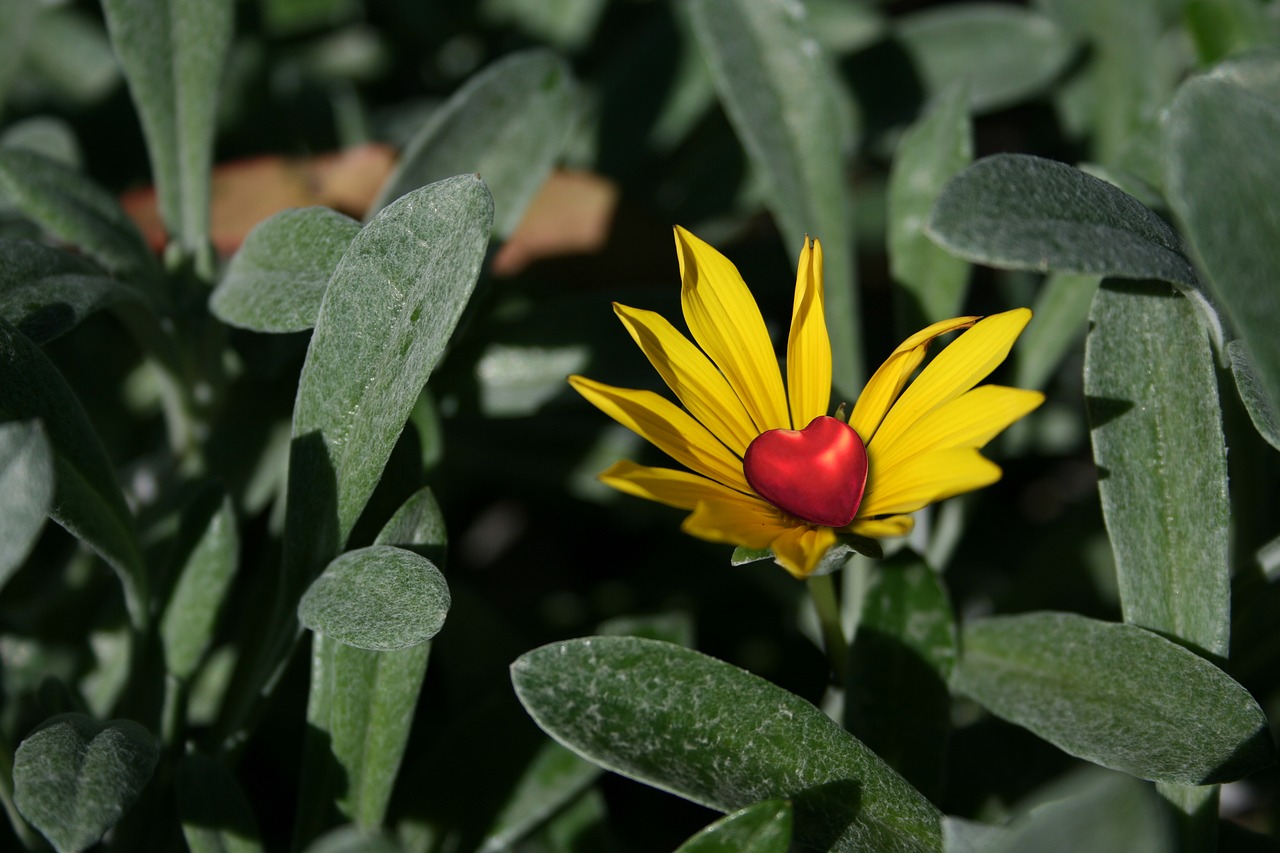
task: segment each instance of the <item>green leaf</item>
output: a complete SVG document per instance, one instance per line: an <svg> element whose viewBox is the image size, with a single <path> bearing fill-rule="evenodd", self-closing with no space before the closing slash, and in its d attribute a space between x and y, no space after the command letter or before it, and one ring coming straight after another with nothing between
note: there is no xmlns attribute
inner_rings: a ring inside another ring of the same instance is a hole
<svg viewBox="0 0 1280 853"><path fill-rule="evenodd" d="M1015 345L1016 365L1014 386L1023 388L1043 389L1071 347L1084 338L1089 311L1101 280L1097 275L1079 275L1068 273L1051 273L1039 288L1033 308L1033 319Z"/></svg>
<svg viewBox="0 0 1280 853"><path fill-rule="evenodd" d="M25 47L26 70L39 89L48 90L56 101L68 101L83 108L101 101L114 90L120 80L120 70L100 21L91 12L67 4L60 7L45 6Z"/></svg>
<svg viewBox="0 0 1280 853"><path fill-rule="evenodd" d="M261 222L251 230L210 297L210 309L218 318L231 325L262 332L293 332L311 328L315 323L328 281L360 229L359 223L329 208L310 207L283 211Z"/></svg>
<svg viewBox="0 0 1280 853"><path fill-rule="evenodd" d="M450 601L447 584L437 568L428 560L410 551L385 545L376 545L345 553L334 560L312 584L298 605L298 618L305 627L357 648L384 651L406 648L424 643L436 634L443 625Z"/></svg>
<svg viewBox="0 0 1280 853"><path fill-rule="evenodd" d="M0 318L0 421L40 419L53 452L56 488L51 517L105 559L116 571L124 586L126 602L135 625L146 624L146 581L132 517L126 506L110 461L84 410L62 376L37 347L13 327Z"/></svg>
<svg viewBox="0 0 1280 853"><path fill-rule="evenodd" d="M512 666L512 678L519 700L542 729L581 756L601 766L707 806L728 812L768 798L790 798L794 809L798 842L831 850L937 850L941 843L939 814L917 791L810 703L740 669L680 646L640 638L594 637L549 645L524 654Z"/></svg>
<svg viewBox="0 0 1280 853"><path fill-rule="evenodd" d="M428 487L423 487L408 498L387 522L377 536L374 544L392 546L412 551L429 560L439 567L444 567L447 554L447 533L442 512L432 490Z"/></svg>
<svg viewBox="0 0 1280 853"><path fill-rule="evenodd" d="M987 619L968 624L962 632L961 655L951 685L998 716L1028 729L1069 754L1145 779L1199 785L1237 779L1273 762L1274 751L1264 715L1247 691L1214 665L1185 648L1137 626L1101 622L1073 614L1045 612Z"/></svg>
<svg viewBox="0 0 1280 853"><path fill-rule="evenodd" d="M40 5L24 0L0 0L0 19L5 20L5 26L0 29L0 108L2 106L16 72L20 70L26 57L26 50L38 16L41 9Z"/></svg>
<svg viewBox="0 0 1280 853"><path fill-rule="evenodd" d="M802 4L772 0L695 0L687 5L695 30L723 105L756 173L764 180L766 196L791 259L797 258L806 234L823 240L827 317L831 338L835 387L852 394L864 380L854 277L852 218L844 173L844 153L853 147L853 123L833 68L806 23Z"/></svg>
<svg viewBox="0 0 1280 853"><path fill-rule="evenodd" d="M979 113L1013 105L1043 91L1061 74L1078 47L1074 39L1045 15L1016 6L974 2L933 8L900 17L894 29L896 39L912 58L926 92L937 93L961 80L967 88L970 109Z"/></svg>
<svg viewBox="0 0 1280 853"><path fill-rule="evenodd" d="M53 235L81 249L109 272L134 284L154 291L159 274L157 265L140 233L112 196L81 173L63 164L22 148L0 147L0 192L23 213Z"/></svg>
<svg viewBox="0 0 1280 853"><path fill-rule="evenodd" d="M966 260L1002 268L1166 281L1179 286L1196 304L1216 344L1225 340L1218 313L1208 297L1176 231L1150 209L1112 185L1065 164L1026 155L1001 154L979 160L948 183L936 202L925 232L943 247Z"/></svg>
<svg viewBox="0 0 1280 853"><path fill-rule="evenodd" d="M179 679L188 680L201 662L211 642L216 622L238 567L239 540L234 509L230 499L221 488L211 487L198 496L182 513L178 537L179 549L173 571L178 579L159 623L167 671Z"/></svg>
<svg viewBox="0 0 1280 853"><path fill-rule="evenodd" d="M430 652L429 642L391 651L373 651L344 644L340 639L318 633L313 637L311 686L307 714L308 729L299 804L300 839L307 839L324 824L324 811L331 800L342 815L364 829L375 829L382 824L409 735Z"/></svg>
<svg viewBox="0 0 1280 853"><path fill-rule="evenodd" d="M601 774L599 767L585 761L558 743L546 739L524 769L486 836L480 849L486 853L508 850L517 841L582 794Z"/></svg>
<svg viewBox="0 0 1280 853"><path fill-rule="evenodd" d="M1280 450L1280 418L1262 386L1246 346L1239 339L1228 342L1227 353L1237 390L1255 428L1264 439L1274 448Z"/></svg>
<svg viewBox="0 0 1280 853"><path fill-rule="evenodd" d="M1220 660L1227 656L1230 625L1229 510L1226 455L1213 354L1189 302L1168 287L1107 282L1097 294L1090 317L1092 329L1087 339L1084 383L1104 517L1114 552L1124 620L1158 631Z"/></svg>
<svg viewBox="0 0 1280 853"><path fill-rule="evenodd" d="M486 248L493 215L492 200L482 180L467 174L413 191L379 213L352 242L327 287L301 376L294 411L285 541L290 585L302 585L340 550L380 478L391 451L422 388L440 358L475 285Z"/></svg>
<svg viewBox="0 0 1280 853"><path fill-rule="evenodd" d="M54 495L54 459L46 434L40 423L34 420L0 423L0 589L23 563L38 538L51 507Z"/></svg>
<svg viewBox="0 0 1280 853"><path fill-rule="evenodd" d="M1183 15L1187 31L1195 42L1197 55L1202 64L1210 64L1232 54L1266 46L1266 42L1274 36L1264 7L1247 0L1187 0Z"/></svg>
<svg viewBox="0 0 1280 853"><path fill-rule="evenodd" d="M161 217L171 235L189 255L207 252L210 211L210 188L216 111L224 64L232 33L233 3L229 0L102 0L108 31L138 111L151 162Z"/></svg>
<svg viewBox="0 0 1280 853"><path fill-rule="evenodd" d="M80 851L92 845L123 816L151 777L159 756L157 740L142 726L130 720L113 720L101 725L84 714L72 713L50 717L20 743L14 757L14 800L21 814L46 837L58 851Z"/></svg>
<svg viewBox="0 0 1280 853"><path fill-rule="evenodd" d="M178 813L181 820L184 838L191 853L259 853L262 847L250 805L234 776L223 764L210 757L194 753L183 756L177 766L176 785Z"/></svg>
<svg viewBox="0 0 1280 853"><path fill-rule="evenodd" d="M676 853L786 853L790 847L793 820L791 806L787 801L774 799L754 804L728 815L702 830L679 847Z"/></svg>
<svg viewBox="0 0 1280 853"><path fill-rule="evenodd" d="M35 116L8 124L0 133L0 147L14 147L39 153L47 158L63 164L74 169L80 168L83 159L80 145L71 124L61 119L49 116Z"/></svg>
<svg viewBox="0 0 1280 853"><path fill-rule="evenodd" d="M1280 320L1280 299L1274 286L1280 273L1280 248L1274 238L1274 224L1280 216L1280 201L1268 190L1280 180L1280 154L1272 143L1280 131L1280 109L1275 100L1275 78L1280 72L1280 58L1273 53L1240 66L1229 64L1218 73L1192 79L1182 86L1170 108L1165 129L1165 179L1171 207L1185 229L1214 294L1248 350L1273 410L1280 404L1280 338L1274 332Z"/></svg>
<svg viewBox="0 0 1280 853"><path fill-rule="evenodd" d="M354 826L343 826L330 831L310 844L305 849L305 853L401 853L401 848L394 840L379 832Z"/></svg>
<svg viewBox="0 0 1280 853"><path fill-rule="evenodd" d="M606 4L604 0L483 0L479 6L485 19L494 24L516 25L519 29L541 41L546 41L568 51L580 48L593 32Z"/></svg>
<svg viewBox="0 0 1280 853"><path fill-rule="evenodd" d="M906 550L877 565L866 593L846 673L845 728L925 794L941 794L943 779L943 764L950 725L950 699L947 686L956 654L955 622L947 595L937 574L918 557Z"/></svg>
<svg viewBox="0 0 1280 853"><path fill-rule="evenodd" d="M0 316L14 325L36 344L43 344L58 337L98 310L123 300L143 300L142 294L131 287L106 276L92 264L70 253L33 242L0 239Z"/></svg>
<svg viewBox="0 0 1280 853"><path fill-rule="evenodd" d="M495 213L494 226L496 236L504 239L515 229L532 198L548 177L574 123L576 107L573 79L567 64L550 50L536 49L508 55L472 77L446 104L434 112L406 149L394 174L389 178L370 209L371 215L407 192L446 177L469 172L480 174L493 195Z"/></svg>
<svg viewBox="0 0 1280 853"><path fill-rule="evenodd" d="M892 276L914 297L921 316L929 323L956 316L964 300L970 265L943 251L925 236L924 226L934 202L945 183L972 161L971 125L964 85L955 84L943 89L926 112L902 137L892 164L888 192L888 246Z"/></svg>

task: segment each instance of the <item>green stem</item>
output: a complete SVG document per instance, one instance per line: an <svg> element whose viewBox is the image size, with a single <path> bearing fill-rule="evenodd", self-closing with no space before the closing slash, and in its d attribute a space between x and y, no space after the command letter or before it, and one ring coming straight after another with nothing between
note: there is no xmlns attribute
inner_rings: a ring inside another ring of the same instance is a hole
<svg viewBox="0 0 1280 853"><path fill-rule="evenodd" d="M1218 819L1219 789L1217 785L1201 786L1190 786L1165 783L1156 783L1156 790L1172 811L1177 835L1176 852L1181 853L1209 853L1218 849Z"/></svg>
<svg viewBox="0 0 1280 853"><path fill-rule="evenodd" d="M808 588L817 613L822 632L827 657L837 684L843 686L847 666L848 644L841 625L840 613L831 574L811 576L807 582Z"/></svg>

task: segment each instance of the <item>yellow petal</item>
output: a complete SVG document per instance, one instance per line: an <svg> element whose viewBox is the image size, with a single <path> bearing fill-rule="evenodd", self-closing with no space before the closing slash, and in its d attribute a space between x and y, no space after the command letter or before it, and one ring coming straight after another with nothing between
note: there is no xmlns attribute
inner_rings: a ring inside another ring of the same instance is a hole
<svg viewBox="0 0 1280 853"><path fill-rule="evenodd" d="M990 485L1000 479L1001 469L973 448L954 448L918 455L905 460L884 474L879 471L873 454L870 458L868 487L858 512L860 518L913 512L927 505L958 494Z"/></svg>
<svg viewBox="0 0 1280 853"><path fill-rule="evenodd" d="M580 376L570 376L569 383L586 399L610 417L647 440L691 470L745 493L751 492L742 472L741 460L716 439L710 432L687 413L664 398L650 391L617 388Z"/></svg>
<svg viewBox="0 0 1280 853"><path fill-rule="evenodd" d="M914 519L909 515L895 515L883 518L858 519L847 528L851 533L867 537L878 538L904 536L911 532L914 525Z"/></svg>
<svg viewBox="0 0 1280 853"><path fill-rule="evenodd" d="M741 456L758 433L741 402L724 377L704 354L660 315L655 312L632 308L614 303L615 311L633 338L666 383L689 411L734 452Z"/></svg>
<svg viewBox="0 0 1280 853"><path fill-rule="evenodd" d="M1045 397L1040 392L993 385L986 385L972 389L917 420L911 427L895 436L882 429L875 445L878 476L891 476L891 469L905 458L933 451L959 447L980 448L1011 424L1039 406Z"/></svg>
<svg viewBox="0 0 1280 853"><path fill-rule="evenodd" d="M923 360L929 345L938 336L972 325L979 317L969 316L940 321L916 333L900 344L873 375L859 396L849 420L849 425L854 428L865 443L869 443L904 386Z"/></svg>
<svg viewBox="0 0 1280 853"><path fill-rule="evenodd" d="M625 460L616 463L599 475L600 481L622 492L685 510L693 510L700 502L729 501L744 497L740 493L700 475L673 469L644 466Z"/></svg>
<svg viewBox="0 0 1280 853"><path fill-rule="evenodd" d="M1031 313L1026 307L983 318L939 353L901 395L884 418L875 437L875 441L891 444L919 419L971 389L1005 359L1013 343L1031 318Z"/></svg>
<svg viewBox="0 0 1280 853"><path fill-rule="evenodd" d="M776 538L792 526L777 509L757 499L740 496L738 498L700 502L682 524L682 530L689 534L709 541L725 543L753 548L768 548Z"/></svg>
<svg viewBox="0 0 1280 853"><path fill-rule="evenodd" d="M775 539L771 546L778 563L796 578L803 579L811 574L827 551L836 541L836 535L832 528L807 526L792 527Z"/></svg>
<svg viewBox="0 0 1280 853"><path fill-rule="evenodd" d="M830 405L832 354L824 311L823 258L820 241L807 239L799 260L787 354L787 384L792 425L800 430L816 417L827 414Z"/></svg>
<svg viewBox="0 0 1280 853"><path fill-rule="evenodd" d="M758 431L791 427L779 366L764 321L754 300L734 265L716 250L684 229L677 227L675 233L682 280L682 303L685 319L696 342L718 367L749 413Z"/></svg>

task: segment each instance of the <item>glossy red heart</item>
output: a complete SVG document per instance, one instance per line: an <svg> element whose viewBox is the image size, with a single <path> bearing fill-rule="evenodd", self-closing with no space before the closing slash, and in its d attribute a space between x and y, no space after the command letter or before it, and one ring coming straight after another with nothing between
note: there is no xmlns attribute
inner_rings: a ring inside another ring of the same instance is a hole
<svg viewBox="0 0 1280 853"><path fill-rule="evenodd" d="M744 474L751 487L763 498L777 508L803 521L827 527L845 527L854 519L864 493L868 469L867 452L857 432L842 421L826 416L818 416L802 430L774 429L759 435L748 447L744 456Z"/></svg>

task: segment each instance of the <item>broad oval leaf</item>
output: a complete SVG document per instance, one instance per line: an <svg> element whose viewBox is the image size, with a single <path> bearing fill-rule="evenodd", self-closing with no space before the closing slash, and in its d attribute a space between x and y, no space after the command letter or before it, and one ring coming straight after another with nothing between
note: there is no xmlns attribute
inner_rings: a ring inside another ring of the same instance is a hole
<svg viewBox="0 0 1280 853"><path fill-rule="evenodd" d="M218 318L231 325L262 332L289 332L309 329L314 325L329 279L360 229L359 222L328 208L310 207L283 211L261 222L250 231L210 298L210 309Z"/></svg>
<svg viewBox="0 0 1280 853"><path fill-rule="evenodd" d="M852 222L844 172L844 153L853 147L853 120L831 63L810 30L803 5L783 0L695 0L687 5L694 29L723 106L755 170L766 181L766 195L791 258L795 258L807 234L821 239L824 251L826 312L833 354L833 383L848 394L860 387L864 378L857 314Z"/></svg>
<svg viewBox="0 0 1280 853"><path fill-rule="evenodd" d="M1038 12L1007 4L973 2L938 6L900 17L893 33L912 58L927 92L937 92L959 81L964 82L970 107L976 112L984 112L1018 103L1045 89L1063 71L1077 48L1076 41L1050 18Z"/></svg>
<svg viewBox="0 0 1280 853"><path fill-rule="evenodd" d="M796 838L801 843L833 850L937 850L941 843L940 816L929 802L869 750L807 701L736 667L670 643L627 637L593 637L548 645L522 655L510 668L520 702L544 731L583 757L603 767L721 811L732 811L769 798L789 798L794 805Z"/></svg>
<svg viewBox="0 0 1280 853"><path fill-rule="evenodd" d="M126 602L135 625L146 623L146 578L132 518L125 502L107 454L81 405L56 368L33 343L12 326L0 318L0 421L39 419L43 424L54 457L55 495L50 514L53 519L103 557L115 569L124 586Z"/></svg>
<svg viewBox="0 0 1280 853"><path fill-rule="evenodd" d="M119 60L140 118L155 180L160 213L171 236L190 253L205 251L210 230L210 182L217 101L233 26L232 0L103 0L102 6L112 44Z"/></svg>
<svg viewBox="0 0 1280 853"><path fill-rule="evenodd" d="M294 412L285 537L287 571L302 584L340 550L378 481L392 449L424 384L439 360L477 281L492 222L493 204L484 182L474 175L463 175L412 191L379 213L353 240L326 289L300 380Z"/></svg>
<svg viewBox="0 0 1280 853"><path fill-rule="evenodd" d="M1112 282L1105 283L1094 300L1086 348L1084 382L1103 513L1115 556L1121 604L1125 620L1176 638L1222 661L1228 653L1230 622L1229 506L1226 450L1213 353L1190 303L1168 285Z"/></svg>
<svg viewBox="0 0 1280 853"><path fill-rule="evenodd" d="M195 752L182 757L177 766L176 779L176 797L184 838L191 853L260 853L262 848L252 810L234 775L222 764L213 758Z"/></svg>
<svg viewBox="0 0 1280 853"><path fill-rule="evenodd" d="M142 300L142 294L130 286L102 274L101 270L82 258L65 251L29 241L0 239L0 316L14 325L35 343L44 344L69 330L92 313L122 300Z"/></svg>
<svg viewBox="0 0 1280 853"><path fill-rule="evenodd" d="M78 247L113 274L154 292L159 278L159 269L141 234L110 194L95 184L85 175L61 163L24 149L9 147L0 149L0 191L27 216L58 238Z"/></svg>
<svg viewBox="0 0 1280 853"><path fill-rule="evenodd" d="M1280 336L1275 335L1280 319L1280 300L1275 287L1280 274L1280 245L1276 240L1276 223L1280 218L1280 201L1272 191L1280 180L1280 152L1273 143L1280 131L1280 109L1275 98L1280 57L1273 53L1242 63L1229 63L1220 72L1190 80L1181 87L1169 111L1165 127L1165 178L1170 205L1186 231L1211 288L1248 350L1273 410L1280 405Z"/></svg>
<svg viewBox="0 0 1280 853"><path fill-rule="evenodd" d="M90 847L117 822L137 798L153 772L159 756L158 742L144 727L130 720L114 720L100 724L84 714L70 713L49 718L19 744L14 756L14 803L23 816L60 851L78 851Z"/></svg>
<svg viewBox="0 0 1280 853"><path fill-rule="evenodd" d="M54 493L54 467L53 454L41 423L35 420L0 423L0 589L26 558L39 535L51 507Z"/></svg>
<svg viewBox="0 0 1280 853"><path fill-rule="evenodd" d="M494 197L494 234L505 239L515 228L535 194L548 177L574 123L575 91L572 75L566 63L550 50L536 49L507 56L472 77L447 103L434 112L405 150L396 169L369 210L371 215L410 190L453 175L472 172L482 176Z"/></svg>
<svg viewBox="0 0 1280 853"><path fill-rule="evenodd" d="M1274 750L1262 710L1244 688L1203 657L1135 625L1107 623L1068 613L1043 612L981 620L967 625L962 634L961 655L951 685L1000 717L1028 729L1068 753L1141 778L1182 784L1205 785L1237 779L1273 762Z"/></svg>
<svg viewBox="0 0 1280 853"><path fill-rule="evenodd" d="M767 800L747 807L728 815L702 830L679 847L675 853L786 853L790 847L793 823L791 804L783 800Z"/></svg>
<svg viewBox="0 0 1280 853"><path fill-rule="evenodd" d="M430 561L410 551L389 546L376 545L345 553L335 559L311 585L298 605L298 618L305 627L356 648L386 651L418 645L430 639L442 628L450 603L450 594L443 576Z"/></svg>

